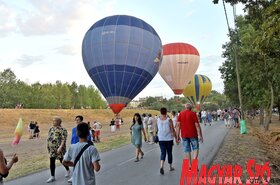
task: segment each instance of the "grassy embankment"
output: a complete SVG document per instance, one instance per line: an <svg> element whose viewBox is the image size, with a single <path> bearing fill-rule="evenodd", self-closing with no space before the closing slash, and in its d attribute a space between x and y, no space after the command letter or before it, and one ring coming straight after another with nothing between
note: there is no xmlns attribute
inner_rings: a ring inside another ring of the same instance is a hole
<svg viewBox="0 0 280 185"><path fill-rule="evenodd" d="M102 123L103 127L101 133L101 138L102 142L95 144L99 151L102 152L117 148L130 143L129 127L133 116L135 112L143 113L148 112L154 115L159 113L158 111L138 110L124 110L120 113L125 123L121 126L121 131L113 133L110 132L109 124L114 115L110 110L56 110L42 109L38 110L24 109L0 109L1 124L0 125L0 146L8 160L9 160L15 151L19 157L19 162L13 167L7 180L13 179L19 177L43 170L48 169L49 165L49 160L46 148L46 139L48 131L52 124L52 118L55 116L60 116L63 120L63 125L68 131L68 138L67 145L69 146L70 143L71 129L75 126L74 119L76 115L84 115L84 121L92 121L96 120ZM12 147L11 145L14 135L14 131L20 116L23 120L24 124L24 133L18 146ZM27 126L31 120L37 121L40 127L41 135L40 139L28 139Z"/></svg>

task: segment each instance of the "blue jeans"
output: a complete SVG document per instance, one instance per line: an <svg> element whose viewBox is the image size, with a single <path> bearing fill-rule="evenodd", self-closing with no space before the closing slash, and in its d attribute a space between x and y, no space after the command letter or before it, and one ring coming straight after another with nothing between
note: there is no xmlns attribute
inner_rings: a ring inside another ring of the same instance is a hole
<svg viewBox="0 0 280 185"><path fill-rule="evenodd" d="M161 155L160 159L164 161L165 161L166 156L166 152L168 156L168 163L171 164L172 164L173 159L172 155L173 141L173 140L169 141L159 141L160 151L161 149Z"/></svg>
<svg viewBox="0 0 280 185"><path fill-rule="evenodd" d="M183 142L184 152L186 153L191 152L191 148L193 150L197 150L199 149L199 145L198 138L182 138Z"/></svg>

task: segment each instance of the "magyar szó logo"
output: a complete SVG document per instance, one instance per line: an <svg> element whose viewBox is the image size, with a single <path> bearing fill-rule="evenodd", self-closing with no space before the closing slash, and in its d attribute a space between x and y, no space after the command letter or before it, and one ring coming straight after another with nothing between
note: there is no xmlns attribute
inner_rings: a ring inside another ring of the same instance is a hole
<svg viewBox="0 0 280 185"><path fill-rule="evenodd" d="M242 165L232 165L230 164L221 166L218 164L212 165L208 170L206 165L201 165L201 167L198 171L198 160L193 160L191 166L188 159L183 161L181 178L180 181L180 185L236 185L236 184L240 185L244 184L249 185L257 185L261 184L266 185L270 183L271 177L271 171L269 166L269 162L265 162L263 165L257 164L254 159L249 159L245 169L242 169ZM243 170L246 170L246 177L246 182L242 182Z"/></svg>

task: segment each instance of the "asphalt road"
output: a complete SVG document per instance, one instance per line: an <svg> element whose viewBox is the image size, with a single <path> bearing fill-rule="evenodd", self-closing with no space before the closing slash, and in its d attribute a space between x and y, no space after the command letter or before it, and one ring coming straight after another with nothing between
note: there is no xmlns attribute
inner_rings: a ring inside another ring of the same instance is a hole
<svg viewBox="0 0 280 185"><path fill-rule="evenodd" d="M151 144L143 143L143 150L145 154L144 158L137 163L134 162L135 149L131 144L117 149L101 153L101 168L100 172L96 173L96 184L99 185L179 185L182 165L183 153L182 144L178 145L175 144L173 148L173 156L175 171L169 172L168 164L166 159L165 174L160 176L159 169L159 164L160 150L157 144L149 145ZM224 139L224 138L227 133L228 129L227 130L222 122L214 122L211 126L207 125L207 126L202 125L202 127L204 138L204 143L200 143L199 163L202 164L210 165ZM47 185L46 180L49 178L50 174L49 170L45 170L34 174L3 183L6 185ZM48 184L55 185L67 185L67 179L64 177L65 173L65 169L60 166L56 168L56 181Z"/></svg>

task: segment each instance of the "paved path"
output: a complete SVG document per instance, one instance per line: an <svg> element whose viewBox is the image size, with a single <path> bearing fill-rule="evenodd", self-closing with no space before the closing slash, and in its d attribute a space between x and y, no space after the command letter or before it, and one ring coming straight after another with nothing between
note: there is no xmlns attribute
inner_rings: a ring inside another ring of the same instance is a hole
<svg viewBox="0 0 280 185"><path fill-rule="evenodd" d="M179 145L174 145L173 150L173 154L175 171L169 173L167 161L166 164L165 175L160 175L159 170L159 162L160 150L157 144L150 145L145 143L143 145L143 150L145 154L144 159L137 163L134 162L135 157L134 156L135 150L133 146L129 145L113 150L107 152L101 153L101 170L96 175L97 181L96 185L169 185L179 185L183 153L181 144ZM217 152L227 132L227 130L222 122L215 122L210 126L202 126L205 142L200 145L199 163L209 165ZM46 181L50 174L49 170L45 170L31 175L14 180L4 183L6 185L47 185ZM64 185L68 184L66 178L64 178L65 170L61 166L56 169L56 181L49 184L54 185Z"/></svg>

